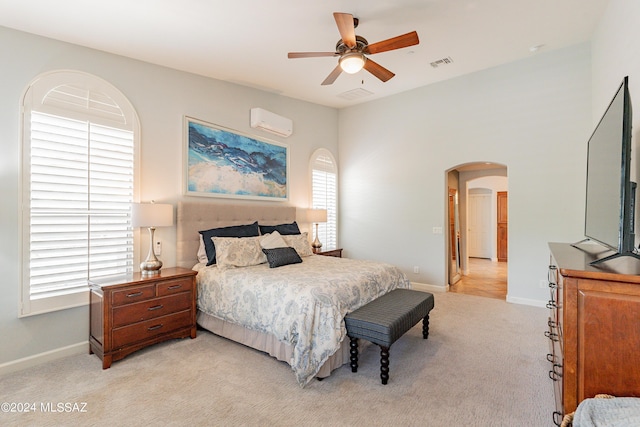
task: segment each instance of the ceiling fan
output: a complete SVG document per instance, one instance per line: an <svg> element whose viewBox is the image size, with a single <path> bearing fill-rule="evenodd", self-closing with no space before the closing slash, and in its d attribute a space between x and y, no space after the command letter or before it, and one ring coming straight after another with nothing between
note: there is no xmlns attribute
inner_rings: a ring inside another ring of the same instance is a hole
<svg viewBox="0 0 640 427"><path fill-rule="evenodd" d="M365 56L419 44L418 35L416 31L371 44L364 38L354 33L359 21L358 18L354 18L352 14L335 12L333 13L341 38L337 43L335 52L288 52L288 58L307 58L311 57L340 56L338 64L322 83L322 85L331 85L343 71L352 74L358 72L363 68L385 83L396 74Z"/></svg>

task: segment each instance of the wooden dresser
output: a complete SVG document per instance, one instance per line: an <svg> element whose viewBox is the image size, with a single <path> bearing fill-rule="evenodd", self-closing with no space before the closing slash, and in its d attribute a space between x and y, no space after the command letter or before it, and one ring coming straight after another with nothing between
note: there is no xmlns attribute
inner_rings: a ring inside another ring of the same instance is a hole
<svg viewBox="0 0 640 427"><path fill-rule="evenodd" d="M334 249L329 249L321 250L323 249L315 250L314 248L313 252L314 254L328 256L338 257L342 257L342 253L343 249L341 248L338 248Z"/></svg>
<svg viewBox="0 0 640 427"><path fill-rule="evenodd" d="M196 302L195 271L182 268L163 268L157 276L142 276L139 272L129 276L113 277L89 281L90 291L90 353L94 353L102 359L103 370L109 368L112 362L123 358L133 352L153 344L173 338L196 337Z"/></svg>
<svg viewBox="0 0 640 427"><path fill-rule="evenodd" d="M610 253L597 245L584 244L578 249L564 243L550 243L551 259L549 270L550 299L548 305L550 312L547 335L550 340L550 353L546 356L551 364L549 375L553 381L556 400L556 408L552 419L559 426L564 414L573 412L581 401L599 394L640 397L640 282L640 260L630 257L622 257L594 266L588 263Z"/></svg>

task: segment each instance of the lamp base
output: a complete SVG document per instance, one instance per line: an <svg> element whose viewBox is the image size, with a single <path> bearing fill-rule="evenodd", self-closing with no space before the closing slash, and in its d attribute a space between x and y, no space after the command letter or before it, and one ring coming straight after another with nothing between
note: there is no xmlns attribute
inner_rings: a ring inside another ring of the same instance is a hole
<svg viewBox="0 0 640 427"><path fill-rule="evenodd" d="M159 259L151 260L148 259L140 264L140 271L143 276L147 276L156 275L160 274L160 270L163 264Z"/></svg>
<svg viewBox="0 0 640 427"><path fill-rule="evenodd" d="M314 240L311 244L312 248L316 251L320 249L322 247L322 243L319 241L318 236L318 223L315 224L316 228L315 238Z"/></svg>
<svg viewBox="0 0 640 427"><path fill-rule="evenodd" d="M163 264L156 256L153 248L154 244L154 237L155 227L148 227L150 244L149 251L146 260L140 264L140 271L143 276L148 276L160 274L160 270Z"/></svg>

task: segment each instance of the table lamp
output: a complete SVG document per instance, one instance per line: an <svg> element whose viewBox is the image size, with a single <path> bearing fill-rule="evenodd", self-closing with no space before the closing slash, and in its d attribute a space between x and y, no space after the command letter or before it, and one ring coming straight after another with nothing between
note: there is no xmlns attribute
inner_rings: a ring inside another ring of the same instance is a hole
<svg viewBox="0 0 640 427"><path fill-rule="evenodd" d="M318 224L321 222L327 222L327 209L308 209L307 212L307 220L311 223L315 223L315 238L311 245L314 251L318 250L322 247L322 243L319 241L318 232Z"/></svg>
<svg viewBox="0 0 640 427"><path fill-rule="evenodd" d="M169 204L141 203L134 203L132 211L132 223L133 227L146 227L149 232L149 251L146 260L140 264L140 270L143 275L152 275L159 274L161 268L163 264L156 256L154 250L154 234L156 227L164 227L173 225L173 206Z"/></svg>

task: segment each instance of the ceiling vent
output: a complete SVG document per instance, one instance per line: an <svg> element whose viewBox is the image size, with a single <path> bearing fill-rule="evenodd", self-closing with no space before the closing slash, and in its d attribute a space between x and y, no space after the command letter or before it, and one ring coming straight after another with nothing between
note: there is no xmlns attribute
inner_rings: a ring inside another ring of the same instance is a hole
<svg viewBox="0 0 640 427"><path fill-rule="evenodd" d="M357 88L352 90L344 92L336 96L348 100L353 100L373 95L373 92L360 88Z"/></svg>
<svg viewBox="0 0 640 427"><path fill-rule="evenodd" d="M437 68L444 65L451 64L453 61L450 56L445 58L441 59L431 62L430 64L433 68Z"/></svg>

